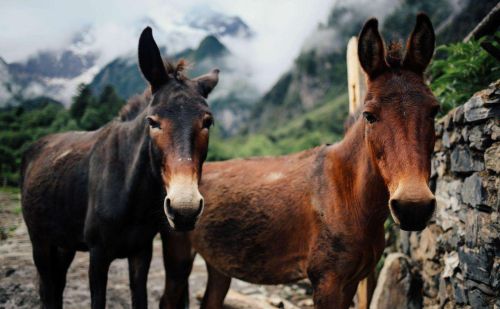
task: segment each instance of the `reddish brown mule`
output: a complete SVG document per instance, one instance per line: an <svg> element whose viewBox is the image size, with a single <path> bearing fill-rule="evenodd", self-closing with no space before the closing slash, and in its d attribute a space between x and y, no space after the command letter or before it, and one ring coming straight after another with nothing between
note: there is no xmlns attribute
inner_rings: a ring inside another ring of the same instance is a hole
<svg viewBox="0 0 500 309"><path fill-rule="evenodd" d="M407 53L402 61L394 49L386 54L376 19L368 20L360 34L358 51L361 64L368 76L368 91L362 110L362 117L356 120L341 142L286 156L235 160L207 164L202 181L201 190L206 199L206 210L192 234L175 234L165 235L165 262L167 272L166 289L162 304L167 308L178 308L183 300L192 259L191 246L205 258L210 277L201 308L221 308L232 277L259 284L289 283L307 276L313 285L315 308L348 308L355 293L358 282L373 270L384 249L384 222L390 212L397 223L405 230L423 230L434 211L436 201L427 184L430 172L430 157L434 144L434 117L440 105L424 82L423 73L433 54L435 38L431 22L426 15L420 14L407 45Z"/></svg>

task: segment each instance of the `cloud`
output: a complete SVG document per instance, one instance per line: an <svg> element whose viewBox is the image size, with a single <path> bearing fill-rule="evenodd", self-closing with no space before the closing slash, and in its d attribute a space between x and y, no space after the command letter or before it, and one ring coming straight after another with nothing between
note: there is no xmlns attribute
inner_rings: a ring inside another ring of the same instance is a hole
<svg viewBox="0 0 500 309"><path fill-rule="evenodd" d="M145 24L140 21L146 17L150 18L168 32L173 29L179 29L183 17L194 8L207 7L229 15L239 15L256 34L250 41L239 39L225 39L224 43L254 72L250 77L262 91L272 85L291 65L299 53L302 44L307 36L317 27L318 23L325 20L334 0L253 0L195 0L173 1L147 0L143 1L127 0L93 0L81 1L49 0L40 2L39 0L1 0L0 8L0 56L8 62L22 61L39 50L59 49L68 44L74 34L87 26L92 26L94 38L92 46L100 51L99 65L111 60L115 57L127 53L135 52L138 34ZM184 35L163 36L161 31L156 31L155 35L159 43L166 44L170 51L195 44L201 37L201 33L191 33L189 38L181 31Z"/></svg>
<svg viewBox="0 0 500 309"><path fill-rule="evenodd" d="M255 74L251 76L259 89L264 90L270 87L292 65L294 60L299 54L303 42L317 27L319 23L325 21L332 5L332 0L318 0L300 1L296 0L252 1L236 0L224 2L225 9L242 17L256 33L255 37L250 41L238 39L229 39L223 40L236 55L249 64ZM221 1L215 1L219 6Z"/></svg>

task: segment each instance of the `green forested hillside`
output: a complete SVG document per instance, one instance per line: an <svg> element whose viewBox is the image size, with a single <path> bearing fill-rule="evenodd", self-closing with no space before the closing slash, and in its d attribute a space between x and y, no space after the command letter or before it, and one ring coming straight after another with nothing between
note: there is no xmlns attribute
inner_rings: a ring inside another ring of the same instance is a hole
<svg viewBox="0 0 500 309"><path fill-rule="evenodd" d="M285 124L281 126L276 127L272 130L264 129L259 132L255 132L250 135L248 132L228 138L223 139L219 137L216 124L215 132L211 132L208 157L208 160L223 160L238 157L244 157L266 155L280 155L298 151L310 148L327 143L333 143L341 139L343 132L343 126L348 110L348 102L347 93L344 92L332 100L326 102L319 107L295 117Z"/></svg>
<svg viewBox="0 0 500 309"><path fill-rule="evenodd" d="M48 134L72 130L93 130L102 126L118 115L119 110L125 102L118 97L112 86L106 86L98 97L94 95L88 86L82 84L79 89L79 94L75 97L69 111L60 103L48 98L43 97L22 101L19 106L0 109L0 185L17 185L19 180L19 170L22 154L32 142Z"/></svg>
<svg viewBox="0 0 500 309"><path fill-rule="evenodd" d="M296 59L294 64L260 100L252 106L251 113L242 130L234 137L222 140L217 133L212 135L210 158L221 159L229 157L287 153L311 147L326 142L332 142L341 138L343 122L347 115L347 103L346 91L347 79L345 53L348 39L358 34L364 22L371 13L351 2L344 1L336 4L332 9L326 23L318 26L317 32L312 34L312 38L318 37L322 39L321 44L306 44ZM436 60L428 72L429 79L434 82L430 85L442 102L444 112L457 105L462 103L476 91L483 88L498 78L498 62L481 48L478 43L471 42L466 44L460 43L440 47L436 55ZM381 32L386 41L406 39L414 25L416 14L422 11L428 13L436 29L438 45L463 39L498 2L489 0L478 3L471 0L462 2L463 7L453 7L448 0L402 0L385 18L381 24ZM325 46L325 35L330 34L331 41Z"/></svg>

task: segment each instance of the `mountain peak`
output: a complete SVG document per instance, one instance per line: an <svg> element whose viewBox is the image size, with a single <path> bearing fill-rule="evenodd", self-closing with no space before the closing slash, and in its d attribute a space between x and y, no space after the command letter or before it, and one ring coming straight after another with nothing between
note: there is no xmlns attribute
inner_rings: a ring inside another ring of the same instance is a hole
<svg viewBox="0 0 500 309"><path fill-rule="evenodd" d="M184 20L185 23L192 28L204 30L210 33L221 36L246 37L251 37L253 33L248 25L238 16L229 16L214 10L208 7L198 7L187 14Z"/></svg>
<svg viewBox="0 0 500 309"><path fill-rule="evenodd" d="M222 56L230 52L228 50L214 35L209 35L203 39L200 43L198 48L196 52L196 56L197 60L202 59L208 57L217 57Z"/></svg>

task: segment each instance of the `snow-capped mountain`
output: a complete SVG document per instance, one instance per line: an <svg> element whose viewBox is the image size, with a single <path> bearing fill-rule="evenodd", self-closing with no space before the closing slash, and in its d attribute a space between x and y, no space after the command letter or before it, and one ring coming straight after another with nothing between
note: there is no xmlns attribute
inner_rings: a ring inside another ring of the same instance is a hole
<svg viewBox="0 0 500 309"><path fill-rule="evenodd" d="M238 16L228 16L213 10L206 8L196 8L186 15L185 19L185 23L191 27L197 29L201 29L220 36L247 37L251 37L253 33L246 23Z"/></svg>
<svg viewBox="0 0 500 309"><path fill-rule="evenodd" d="M163 52L173 55L192 49L196 49L202 40L208 36L250 38L251 30L240 18L233 16L228 16L212 10L203 10L189 13L187 17L166 25L148 16L120 25L87 25L77 32L59 50L41 50L22 61L10 63L0 60L0 107L7 105L17 105L20 99L27 99L39 96L45 96L53 98L68 106L80 83L90 83L107 64L120 61L124 59L136 65L136 48L139 35L146 25L152 27L154 35Z"/></svg>
<svg viewBox="0 0 500 309"><path fill-rule="evenodd" d="M20 86L14 81L12 76L9 71L9 67L7 63L0 57L0 102L4 102L6 103L13 99L18 92L19 92Z"/></svg>
<svg viewBox="0 0 500 309"><path fill-rule="evenodd" d="M58 50L46 50L40 51L21 62L16 62L8 64L2 60L2 85L6 84L10 85L10 91L0 88L0 107L7 105L17 105L20 99L28 99L40 96L45 96L50 97L62 102L69 103L73 95L78 84L89 82L98 71L96 61L99 56L99 52L91 48L93 40L93 35L90 28L86 27L71 38L69 43L65 48Z"/></svg>

